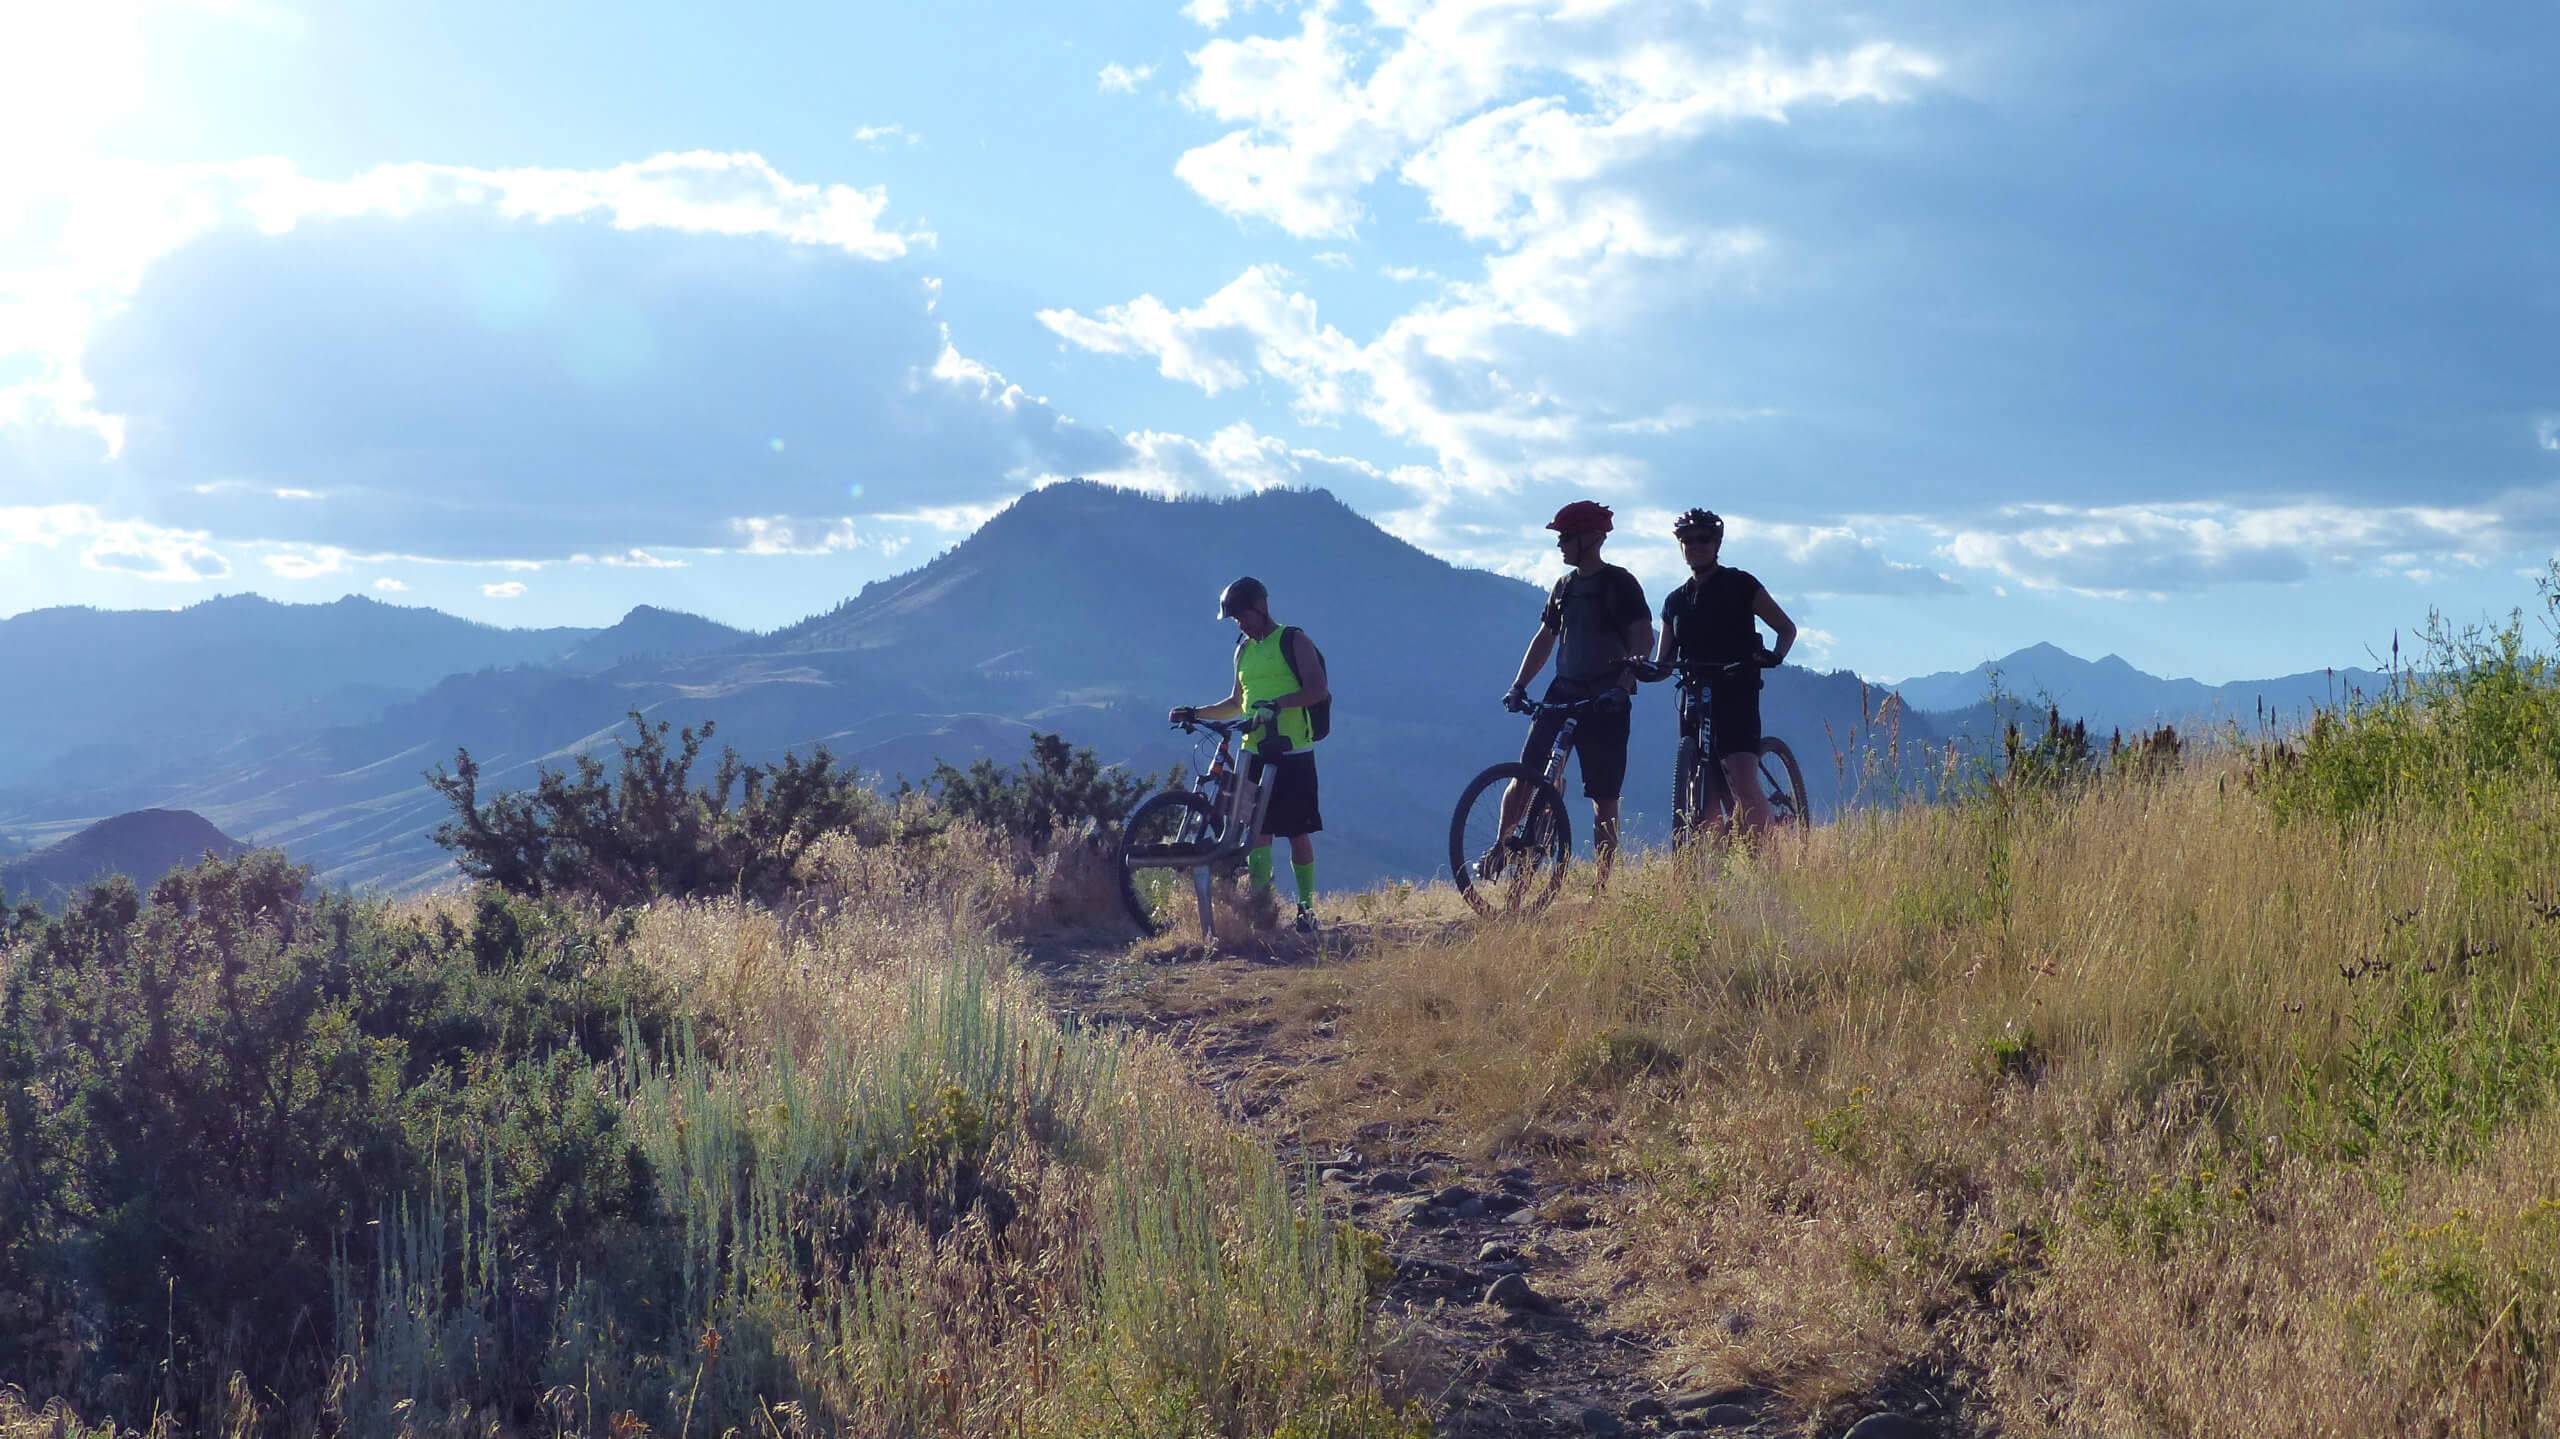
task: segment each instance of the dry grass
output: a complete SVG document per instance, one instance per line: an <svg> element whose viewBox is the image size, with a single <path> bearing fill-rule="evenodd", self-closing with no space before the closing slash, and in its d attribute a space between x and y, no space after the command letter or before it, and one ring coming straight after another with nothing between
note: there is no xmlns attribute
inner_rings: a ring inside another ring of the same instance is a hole
<svg viewBox="0 0 2560 1439"><path fill-rule="evenodd" d="M381 1226L380 1248L340 1265L334 1329L341 1359L326 1397L235 1394L193 1421L225 1432L435 1435L734 1433L1202 1439L1266 1434L1411 1439L1422 1420L1380 1389L1367 1307L1377 1260L1358 1232L1332 1224L1270 1154L1227 1123L1163 1042L1064 1030L1019 971L1002 937L1117 912L1108 868L1080 848L1040 856L961 825L922 841L862 846L843 836L813 853L794 904L660 903L606 925L617 954L663 976L690 1020L684 1039L581 1077L616 1114L617 1140L654 1178L657 1223L625 1226L614 1273L526 1273L496 1242L490 1172L467 1145ZM142 1421L153 1439L174 1426L129 1415L88 1417L0 1388L0 1439L112 1439ZM467 904L444 897L411 908L467 920Z"/></svg>
<svg viewBox="0 0 2560 1439"><path fill-rule="evenodd" d="M1633 1305L1674 1340L1666 1378L1770 1383L1817 1414L1913 1373L1961 1388L2009 1434L2550 1433L2555 1386L2541 1372L2560 1296L2550 1091L2560 1047L2542 1039L2560 933L2527 892L2560 869L2560 796L2541 783L2482 796L2439 816L2339 829L2277 823L2224 761L2164 781L1849 819L1764 860L1657 857L1625 868L1605 900L1570 899L1539 920L1462 929L1301 980L1340 1010L1346 1060L1320 1080L1312 1102L1345 1118L1429 1119L1482 1148L1547 1147L1618 1181Z"/></svg>

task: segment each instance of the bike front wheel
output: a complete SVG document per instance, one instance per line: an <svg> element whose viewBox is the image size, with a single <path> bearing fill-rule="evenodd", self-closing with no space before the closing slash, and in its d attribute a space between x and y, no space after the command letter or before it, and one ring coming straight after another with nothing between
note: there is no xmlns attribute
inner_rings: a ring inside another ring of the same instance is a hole
<svg viewBox="0 0 2560 1439"><path fill-rule="evenodd" d="M1451 820L1449 865L1455 885L1471 906L1486 916L1533 912L1548 903L1559 888L1572 851L1571 823L1561 794L1542 772L1526 764L1515 762L1490 766L1463 790ZM1505 827L1502 817L1504 797L1516 784L1523 793L1517 820Z"/></svg>
<svg viewBox="0 0 2560 1439"><path fill-rule="evenodd" d="M1144 800L1124 821L1116 865L1119 891L1124 908L1143 936L1155 937L1171 926L1159 916L1159 907L1174 903L1191 888L1182 882L1183 872L1162 862L1169 856L1193 853L1211 846L1217 838L1217 814L1205 798L1190 791L1166 791Z"/></svg>
<svg viewBox="0 0 2560 1439"><path fill-rule="evenodd" d="M1725 804L1723 778L1718 766L1705 761L1699 737L1694 733L1683 735L1676 754L1672 802L1672 838L1675 846L1706 832L1722 820Z"/></svg>

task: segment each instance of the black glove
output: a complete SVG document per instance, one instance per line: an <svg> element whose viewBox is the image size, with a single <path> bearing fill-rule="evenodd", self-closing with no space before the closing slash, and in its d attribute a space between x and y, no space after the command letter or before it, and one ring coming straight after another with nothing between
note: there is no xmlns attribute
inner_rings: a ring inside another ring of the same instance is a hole
<svg viewBox="0 0 2560 1439"><path fill-rule="evenodd" d="M1672 667L1668 664L1646 660L1640 660L1632 664L1631 671L1639 681L1646 683L1658 682L1672 674Z"/></svg>
<svg viewBox="0 0 2560 1439"><path fill-rule="evenodd" d="M1183 706L1174 709L1171 714L1171 722L1178 726L1187 726L1196 724L1198 717L1197 707Z"/></svg>
<svg viewBox="0 0 2560 1439"><path fill-rule="evenodd" d="M1529 712L1529 703L1525 686L1514 685L1502 696L1503 709L1516 714Z"/></svg>
<svg viewBox="0 0 2560 1439"><path fill-rule="evenodd" d="M1763 648L1756 652L1754 658L1759 667L1766 669L1778 667L1782 662L1781 657L1773 651Z"/></svg>

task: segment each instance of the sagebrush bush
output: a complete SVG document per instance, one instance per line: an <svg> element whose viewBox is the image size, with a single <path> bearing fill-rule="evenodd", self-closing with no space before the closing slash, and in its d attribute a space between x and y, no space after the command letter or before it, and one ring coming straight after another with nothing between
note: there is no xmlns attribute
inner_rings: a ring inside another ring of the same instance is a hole
<svg viewBox="0 0 2560 1439"><path fill-rule="evenodd" d="M801 857L826 834L879 827L884 803L853 771L838 769L823 745L807 761L794 754L771 766L748 765L728 749L709 783L696 787L691 773L715 725L682 729L671 751L666 721L652 725L634 710L635 742L622 745L619 770L609 782L605 764L590 754L577 757L575 775L544 769L532 790L503 793L483 802L479 795L480 768L466 750L458 751L451 774L440 767L426 776L456 816L434 832L465 875L523 895L571 894L612 906L640 904L659 896L736 894L767 902L783 894Z"/></svg>
<svg viewBox="0 0 2560 1439"><path fill-rule="evenodd" d="M212 1402L235 1373L270 1392L317 1394L336 1359L327 1329L333 1257L366 1235L432 1164L467 1146L516 1203L502 1242L568 1264L603 1256L609 1224L645 1185L627 1166L614 1115L587 1102L586 1072L635 1036L652 1043L671 1029L670 998L650 974L615 958L594 920L534 902L488 894L467 923L418 919L311 889L308 872L263 851L171 873L144 898L122 879L98 886L16 948L0 997L0 1263L19 1281L0 1305L0 1373L123 1413Z"/></svg>

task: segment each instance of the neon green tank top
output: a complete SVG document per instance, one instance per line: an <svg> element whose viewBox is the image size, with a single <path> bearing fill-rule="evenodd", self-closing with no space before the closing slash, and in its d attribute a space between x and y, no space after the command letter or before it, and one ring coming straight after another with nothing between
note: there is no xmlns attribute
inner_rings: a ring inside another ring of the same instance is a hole
<svg viewBox="0 0 2560 1439"><path fill-rule="evenodd" d="M1271 633L1259 640L1247 640L1236 655L1237 674L1247 705L1293 693L1299 686L1281 644L1287 628L1275 625ZM1290 740L1294 751L1313 747L1312 720L1304 707L1281 709L1277 723L1278 732ZM1246 742L1248 749L1259 749L1258 737L1249 737Z"/></svg>

